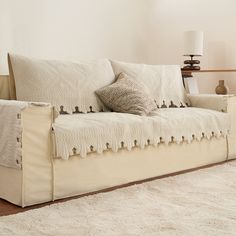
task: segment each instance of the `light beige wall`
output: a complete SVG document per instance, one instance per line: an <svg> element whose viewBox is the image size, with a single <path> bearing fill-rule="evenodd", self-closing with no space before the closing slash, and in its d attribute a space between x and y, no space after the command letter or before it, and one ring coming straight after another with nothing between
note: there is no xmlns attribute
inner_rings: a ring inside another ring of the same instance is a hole
<svg viewBox="0 0 236 236"><path fill-rule="evenodd" d="M0 0L0 75L8 73L6 68L7 68L6 52L10 47L10 24L10 18L9 20L10 14L10 9L8 5L8 0Z"/></svg>
<svg viewBox="0 0 236 236"><path fill-rule="evenodd" d="M0 74L7 73L7 67L5 61L7 51L36 57L75 60L91 58L112 58L122 60L140 62L145 62L147 54L146 33L147 28L146 24L147 20L148 5L146 1L142 0L19 0L0 0L0 15L2 23L0 26L0 37L2 44L0 40L0 55L1 61ZM4 8L1 7L4 3Z"/></svg>
<svg viewBox="0 0 236 236"><path fill-rule="evenodd" d="M185 58L181 56L183 53L183 31L190 30L203 30L205 35L204 44L204 56L199 58L201 61L202 68L232 68L236 69L236 28L235 30L236 15L235 11L236 7L236 0L190 0L151 0L149 6L150 10L149 17L149 54L148 62L153 63L167 64L171 63L176 64L181 64ZM225 79L231 92L236 94L236 73L232 74L212 74L207 76L203 75L199 76L199 82L200 92L213 92L219 79Z"/></svg>
<svg viewBox="0 0 236 236"><path fill-rule="evenodd" d="M200 57L202 68L236 68L236 32L234 25L236 21L236 0L133 0L19 0L0 0L0 74L7 74L6 53L8 51L36 57L75 60L91 58L101 58L105 57L128 61L163 64L182 64L183 60L182 42L183 30L203 30L205 35L204 56ZM198 81L201 93L213 92L218 80L222 78L226 80L231 93L236 93L236 73L234 74L221 74L201 75Z"/></svg>

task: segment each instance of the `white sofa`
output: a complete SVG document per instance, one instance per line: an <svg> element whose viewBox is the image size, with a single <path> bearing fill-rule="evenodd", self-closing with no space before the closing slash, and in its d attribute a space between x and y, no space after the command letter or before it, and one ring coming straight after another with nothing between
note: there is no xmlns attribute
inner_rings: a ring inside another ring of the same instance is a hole
<svg viewBox="0 0 236 236"><path fill-rule="evenodd" d="M110 149L106 150L101 154L93 151L88 153L87 157L83 158L79 155L71 155L67 161L61 158L55 157L55 146L52 131L52 127L57 123L61 116L56 117L54 107L50 104L37 103L36 101L28 103L26 108L21 111L22 138L22 162L20 168L13 168L0 165L0 198L4 199L22 207L52 201L58 199L90 193L142 180L150 179L168 174L229 160L235 158L236 152L236 97L232 95L221 96L215 95L188 95L192 107L207 109L206 112L210 111L217 115L228 113L231 125L230 133L225 136L214 137L213 133L211 137L201 137L201 140L194 139L189 143L184 140L178 144L173 140L167 144L161 142L157 145L145 145L145 149L135 145L130 152L125 148L119 148L118 152L114 152ZM6 86L4 81L4 90L1 86L1 78L0 80L0 92L6 94ZM0 99L0 109L3 107L4 101ZM4 98L8 99L7 94ZM0 153L4 154L1 149ZM178 112L182 112L177 108ZM4 122L3 117L1 122Z"/></svg>

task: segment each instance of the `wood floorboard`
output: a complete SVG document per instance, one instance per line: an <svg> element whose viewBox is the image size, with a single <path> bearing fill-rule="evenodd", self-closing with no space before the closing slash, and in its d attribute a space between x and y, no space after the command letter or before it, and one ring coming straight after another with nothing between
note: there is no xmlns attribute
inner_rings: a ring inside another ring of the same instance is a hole
<svg viewBox="0 0 236 236"><path fill-rule="evenodd" d="M208 168L217 165L223 164L227 162L236 161L236 159L232 159L234 160L223 161L223 162L211 164L204 166L178 172L164 175L147 179L130 183L125 184L118 186L113 187L102 190L89 193L77 196L64 199L57 200L53 202L50 202L36 205L23 208L15 205L6 201L2 199L0 199L0 216L4 216L11 215L30 210L39 208L53 204L67 201L95 194L105 192L111 191L116 189L121 188L127 187L135 184L139 184L150 181L154 180L168 177L186 173L194 171L201 169Z"/></svg>

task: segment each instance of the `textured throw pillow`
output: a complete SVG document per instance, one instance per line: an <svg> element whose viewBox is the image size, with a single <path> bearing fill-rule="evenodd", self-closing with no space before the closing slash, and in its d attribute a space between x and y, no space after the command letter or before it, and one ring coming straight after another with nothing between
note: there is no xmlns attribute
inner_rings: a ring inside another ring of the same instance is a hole
<svg viewBox="0 0 236 236"><path fill-rule="evenodd" d="M96 93L104 104L109 108L113 110L113 111L141 115L146 115L158 108L153 98L149 95L148 90L145 85L141 83L136 81L132 78L123 73L121 73L118 77L117 81L110 85L100 89L96 91Z"/></svg>
<svg viewBox="0 0 236 236"><path fill-rule="evenodd" d="M134 64L128 63L115 61L111 61L114 72L116 76L122 72L133 78L139 82L143 82L150 91L150 95L155 99L157 104L159 108L176 107L184 107L188 104L191 105L186 95L185 90L183 86L182 77L180 67L175 65L156 65Z"/></svg>
<svg viewBox="0 0 236 236"><path fill-rule="evenodd" d="M33 59L16 55L10 55L9 59L9 64L14 80L17 100L25 101L42 102L51 103L61 114L65 114L95 112L102 111L104 107L100 100L97 97L95 93L96 90L110 84L115 81L115 76L111 66L110 61L106 59L76 63L60 61Z"/></svg>

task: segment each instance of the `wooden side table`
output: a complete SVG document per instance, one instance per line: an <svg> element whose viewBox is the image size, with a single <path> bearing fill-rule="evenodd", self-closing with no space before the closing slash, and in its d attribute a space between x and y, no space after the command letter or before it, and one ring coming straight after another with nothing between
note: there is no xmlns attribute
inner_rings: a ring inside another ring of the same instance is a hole
<svg viewBox="0 0 236 236"><path fill-rule="evenodd" d="M198 73L213 73L228 72L236 72L236 69L209 69L193 70L187 70L181 69L181 70L183 81L184 87L185 85L185 78L192 78L193 76L193 74Z"/></svg>

